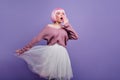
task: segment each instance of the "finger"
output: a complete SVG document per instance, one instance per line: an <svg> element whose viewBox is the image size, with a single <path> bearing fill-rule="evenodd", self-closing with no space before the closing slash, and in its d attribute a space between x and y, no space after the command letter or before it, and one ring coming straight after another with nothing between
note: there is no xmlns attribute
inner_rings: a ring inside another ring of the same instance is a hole
<svg viewBox="0 0 120 80"><path fill-rule="evenodd" d="M23 51L20 49L15 51L17 52L15 53L21 53Z"/></svg>
<svg viewBox="0 0 120 80"><path fill-rule="evenodd" d="M20 55L24 52L21 51L17 54Z"/></svg>
<svg viewBox="0 0 120 80"><path fill-rule="evenodd" d="M16 53L19 53L20 51L21 50L16 50Z"/></svg>

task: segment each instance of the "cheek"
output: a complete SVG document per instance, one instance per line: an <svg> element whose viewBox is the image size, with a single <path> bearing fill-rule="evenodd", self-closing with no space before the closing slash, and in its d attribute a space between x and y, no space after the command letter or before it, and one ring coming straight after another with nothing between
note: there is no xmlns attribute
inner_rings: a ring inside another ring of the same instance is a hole
<svg viewBox="0 0 120 80"><path fill-rule="evenodd" d="M56 15L56 19L59 19L59 17L60 16Z"/></svg>
<svg viewBox="0 0 120 80"><path fill-rule="evenodd" d="M64 18L67 16L63 15Z"/></svg>

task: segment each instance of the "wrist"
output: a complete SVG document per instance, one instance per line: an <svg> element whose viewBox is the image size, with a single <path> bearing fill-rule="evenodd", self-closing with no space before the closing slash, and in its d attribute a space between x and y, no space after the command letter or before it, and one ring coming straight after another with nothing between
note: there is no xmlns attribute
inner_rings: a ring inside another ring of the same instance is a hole
<svg viewBox="0 0 120 80"><path fill-rule="evenodd" d="M26 45L25 48L31 48L32 46L32 44L30 43Z"/></svg>
<svg viewBox="0 0 120 80"><path fill-rule="evenodd" d="M65 22L63 26L66 28L70 26L69 22L66 23Z"/></svg>

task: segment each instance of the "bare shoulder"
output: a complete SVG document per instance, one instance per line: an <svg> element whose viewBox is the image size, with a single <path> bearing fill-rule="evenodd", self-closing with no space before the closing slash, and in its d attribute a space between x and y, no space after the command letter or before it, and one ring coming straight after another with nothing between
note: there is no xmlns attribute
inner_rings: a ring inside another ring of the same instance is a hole
<svg viewBox="0 0 120 80"><path fill-rule="evenodd" d="M54 27L54 24L48 24L48 27Z"/></svg>
<svg viewBox="0 0 120 80"><path fill-rule="evenodd" d="M48 27L59 28L61 28L61 26L59 25L52 24L48 24Z"/></svg>

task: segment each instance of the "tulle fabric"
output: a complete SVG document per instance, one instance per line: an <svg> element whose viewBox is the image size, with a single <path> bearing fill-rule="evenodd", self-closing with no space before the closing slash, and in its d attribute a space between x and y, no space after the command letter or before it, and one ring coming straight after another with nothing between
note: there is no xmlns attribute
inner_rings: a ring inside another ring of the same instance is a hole
<svg viewBox="0 0 120 80"><path fill-rule="evenodd" d="M62 46L56 43L57 44L51 45L40 45L32 47L29 51L27 51L17 57L23 58L21 59L25 60L25 63L26 61L29 67L33 72L38 74L39 76L50 80L54 78L56 80L70 80L73 76L71 65L71 64L68 53L65 47Z"/></svg>

